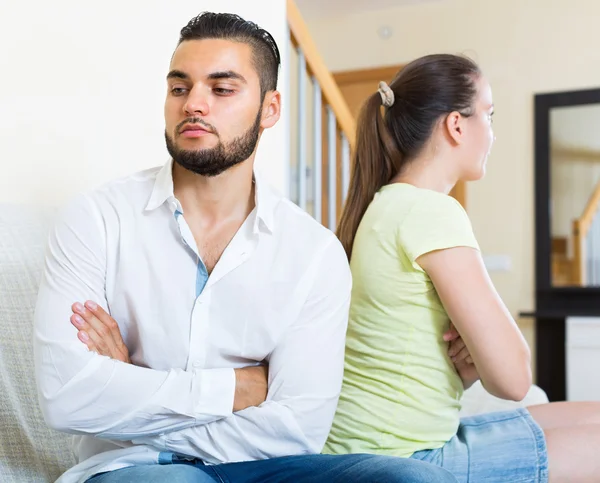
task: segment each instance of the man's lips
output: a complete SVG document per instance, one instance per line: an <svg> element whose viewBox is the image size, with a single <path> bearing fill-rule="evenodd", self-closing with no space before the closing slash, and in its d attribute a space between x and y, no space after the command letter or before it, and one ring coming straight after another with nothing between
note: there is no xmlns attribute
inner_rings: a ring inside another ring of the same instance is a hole
<svg viewBox="0 0 600 483"><path fill-rule="evenodd" d="M180 130L180 134L185 137L191 138L195 138L203 136L211 133L210 131L203 127L199 125L191 124L187 124Z"/></svg>

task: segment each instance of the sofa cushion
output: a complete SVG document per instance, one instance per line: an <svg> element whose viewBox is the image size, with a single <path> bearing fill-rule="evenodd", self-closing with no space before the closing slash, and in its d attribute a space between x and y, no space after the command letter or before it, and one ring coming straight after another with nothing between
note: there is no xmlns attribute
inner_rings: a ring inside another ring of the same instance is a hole
<svg viewBox="0 0 600 483"><path fill-rule="evenodd" d="M33 366L32 333L33 316L39 281L41 275L48 227L53 213L49 210L41 210L20 206L0 204L0 427L0 481L5 482L46 482L55 481L61 473L74 464L74 458L71 449L71 437L47 428L39 408Z"/></svg>
<svg viewBox="0 0 600 483"><path fill-rule="evenodd" d="M539 387L535 385L531 386L525 398L521 401L510 401L501 399L494 396L487 392L480 381L477 381L472 387L465 391L461 403L460 417L465 417L494 412L513 410L519 408L548 403L549 401L545 392Z"/></svg>

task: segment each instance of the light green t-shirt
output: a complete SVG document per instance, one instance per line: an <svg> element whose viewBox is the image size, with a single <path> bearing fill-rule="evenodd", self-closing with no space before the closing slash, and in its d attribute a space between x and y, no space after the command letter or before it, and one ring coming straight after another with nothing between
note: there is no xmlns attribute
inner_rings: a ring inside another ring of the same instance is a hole
<svg viewBox="0 0 600 483"><path fill-rule="evenodd" d="M449 319L429 277L415 261L418 257L431 251L461 246L479 248L466 212L455 199L440 193L397 182L381 188L367 210L356 234L351 261L353 286L346 346L344 382L335 418L324 452L333 454L372 453L408 457L416 451L441 447L456 434L459 422L460 399L463 392L463 385L447 353L449 344L443 341L443 334L449 327Z"/></svg>

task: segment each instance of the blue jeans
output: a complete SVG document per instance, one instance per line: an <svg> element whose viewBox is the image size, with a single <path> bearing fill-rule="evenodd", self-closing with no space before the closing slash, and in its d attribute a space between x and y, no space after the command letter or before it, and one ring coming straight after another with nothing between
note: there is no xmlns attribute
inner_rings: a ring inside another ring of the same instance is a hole
<svg viewBox="0 0 600 483"><path fill-rule="evenodd" d="M165 465L161 464L129 467L96 475L88 480L89 483L226 483L430 483L458 483L452 474L439 467L422 461L394 457L362 454L348 455L304 455L283 457L266 460L206 466L198 461L192 463L183 461Z"/></svg>
<svg viewBox="0 0 600 483"><path fill-rule="evenodd" d="M420 451L412 455L412 458L436 464L451 472L460 483L466 483L470 481L492 483L516 482L525 483L548 483L548 458L545 437L541 428L535 421L527 409L520 409L478 415L462 419L456 436L439 449Z"/></svg>

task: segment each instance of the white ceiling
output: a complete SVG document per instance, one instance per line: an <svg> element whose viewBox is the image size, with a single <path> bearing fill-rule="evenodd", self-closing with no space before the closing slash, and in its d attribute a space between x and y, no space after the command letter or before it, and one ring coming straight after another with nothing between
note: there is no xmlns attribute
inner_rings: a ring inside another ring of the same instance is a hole
<svg viewBox="0 0 600 483"><path fill-rule="evenodd" d="M427 3L440 0L295 0L302 14L307 17L322 16L329 16L335 14L341 15L358 13L370 10L378 10L416 4L423 3Z"/></svg>

